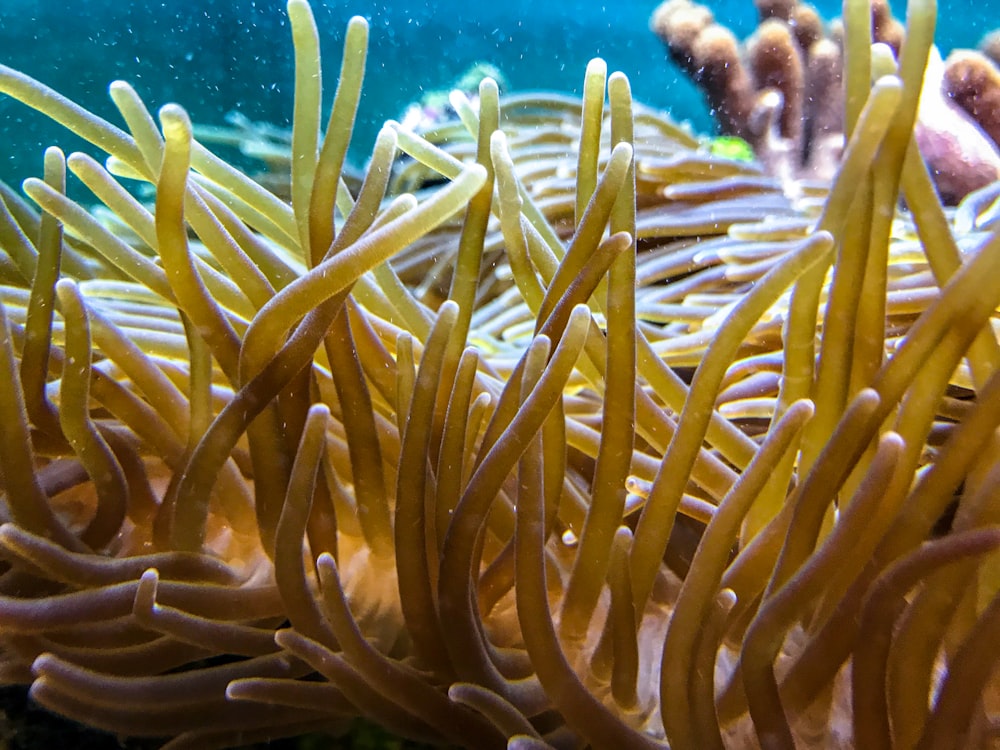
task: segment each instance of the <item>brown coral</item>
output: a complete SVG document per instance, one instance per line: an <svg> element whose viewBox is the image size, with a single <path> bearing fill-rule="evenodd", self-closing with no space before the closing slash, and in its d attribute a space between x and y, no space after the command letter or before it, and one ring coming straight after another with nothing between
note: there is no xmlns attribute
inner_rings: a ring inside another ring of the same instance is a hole
<svg viewBox="0 0 1000 750"><path fill-rule="evenodd" d="M953 205L969 193L994 181L1000 176L1000 153L997 148L997 137L1000 133L1000 110L995 109L1000 96L1000 73L986 57L973 51L954 52L945 65L935 50L927 65L915 139L931 171L942 200Z"/></svg>
<svg viewBox="0 0 1000 750"><path fill-rule="evenodd" d="M839 47L825 39L822 24L814 8L794 1L757 3L763 23L742 48L731 31L716 22L709 9L687 0L668 0L655 10L649 25L666 45L671 57L702 89L723 134L745 138L771 173L783 177L812 176L830 178L842 147L842 119L828 114L842 111Z"/></svg>
<svg viewBox="0 0 1000 750"><path fill-rule="evenodd" d="M969 114L972 118L995 143L1000 143L1000 71L996 62L982 53L970 50L957 50L951 54L945 62L944 77L944 89L955 103Z"/></svg>
<svg viewBox="0 0 1000 750"><path fill-rule="evenodd" d="M761 22L757 30L741 47L731 32L715 22L710 10L687 0L668 0L655 10L650 26L666 45L672 58L703 90L722 134L746 138L768 171L786 181L804 178L829 179L834 173L842 151L844 137L842 68L844 30L837 21L827 31L814 7L796 0L757 0ZM1000 132L1000 72L986 54L965 51L953 54L944 67L928 67L916 137L943 199L950 204L997 178L1000 173L1000 152L996 149ZM871 2L871 39L888 47L898 58L905 36L903 24L894 17L886 0Z"/></svg>

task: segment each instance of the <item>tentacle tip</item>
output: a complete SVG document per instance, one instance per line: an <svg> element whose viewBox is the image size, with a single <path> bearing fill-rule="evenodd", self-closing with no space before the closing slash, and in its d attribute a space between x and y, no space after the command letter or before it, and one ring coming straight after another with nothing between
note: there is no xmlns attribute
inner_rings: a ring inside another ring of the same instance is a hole
<svg viewBox="0 0 1000 750"><path fill-rule="evenodd" d="M34 659L31 665L31 672L36 680L43 679L45 674L55 668L59 658L54 654L50 652L43 652Z"/></svg>
<svg viewBox="0 0 1000 750"><path fill-rule="evenodd" d="M351 17L348 22L348 33L355 29L362 30L367 33L370 25L365 17L356 15Z"/></svg>
<svg viewBox="0 0 1000 750"><path fill-rule="evenodd" d="M244 699L245 693L244 689L246 680L233 680L226 685L225 692L225 698L228 700L232 700L236 701ZM297 0L291 0L290 5Z"/></svg>
<svg viewBox="0 0 1000 750"><path fill-rule="evenodd" d="M602 57L594 57L588 62L586 70L586 75L595 75L593 74L605 75L607 71L607 63Z"/></svg>

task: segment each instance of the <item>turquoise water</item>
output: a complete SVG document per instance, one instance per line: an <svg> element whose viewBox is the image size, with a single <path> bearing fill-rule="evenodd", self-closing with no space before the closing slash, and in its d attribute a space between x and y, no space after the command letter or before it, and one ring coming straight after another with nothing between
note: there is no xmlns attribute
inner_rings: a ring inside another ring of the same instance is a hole
<svg viewBox="0 0 1000 750"><path fill-rule="evenodd" d="M314 5L324 51L329 101L339 62L342 33L349 15L362 14L371 21L371 49L354 158L361 161L381 121L399 116L407 103L419 98L424 89L446 86L474 60L487 60L499 66L514 89L578 90L587 60L598 55L629 76L637 99L664 109L703 132L711 131L711 122L698 93L666 59L663 48L646 26L657 0L606 0L551 3L540 0L389 2L338 0ZM132 83L153 109L172 100L187 106L197 123L220 124L226 112L236 109L252 119L287 124L291 109L291 42L281 0L201 0L166 2L0 0L0 62L25 71L103 116L117 120L106 94L107 83L119 77ZM55 143L70 151L81 144L16 103L0 97L0 179L16 184L39 169L43 147ZM943 47L972 46L995 21L997 1L950 0L942 5L939 39ZM755 14L751 0L709 3L717 16L743 38L753 29ZM827 19L839 14L839 3L825 0L817 5Z"/></svg>

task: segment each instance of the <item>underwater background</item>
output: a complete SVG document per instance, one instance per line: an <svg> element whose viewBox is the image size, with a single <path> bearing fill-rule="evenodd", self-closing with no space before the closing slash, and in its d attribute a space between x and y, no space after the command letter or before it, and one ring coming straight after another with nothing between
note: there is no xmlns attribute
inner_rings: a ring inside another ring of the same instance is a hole
<svg viewBox="0 0 1000 750"><path fill-rule="evenodd" d="M689 121L696 132L711 133L712 122L698 92L667 59L663 46L648 29L648 19L659 0L579 0L558 3L539 0L503 0L499 3L458 0L395 1L338 0L313 3L326 65L326 104L332 99L345 23L351 15L363 15L372 23L368 66L352 160L361 164L383 120L400 117L407 103L418 100L425 90L448 88L471 63L483 60L498 66L512 90L541 89L579 92L586 63L596 55L605 58L610 69L628 74L636 100L667 110L679 121ZM131 82L153 111L170 100L184 105L198 124L222 125L225 114L235 110L256 121L290 125L292 90L292 49L283 0L173 0L125 2L118 0L0 0L0 62L33 76L101 116L120 122L106 91L112 79ZM0 178L16 187L26 177L39 173L44 147L57 143L67 152L84 147L61 129L7 98L0 97ZM944 53L954 47L973 47L983 34L997 25L1000 0L945 0L940 3L938 42ZM707 1L718 19L742 38L752 33L757 17L751 0ZM840 15L840 4L834 0L814 3L826 20ZM906 6L896 2L893 9L901 17Z"/></svg>

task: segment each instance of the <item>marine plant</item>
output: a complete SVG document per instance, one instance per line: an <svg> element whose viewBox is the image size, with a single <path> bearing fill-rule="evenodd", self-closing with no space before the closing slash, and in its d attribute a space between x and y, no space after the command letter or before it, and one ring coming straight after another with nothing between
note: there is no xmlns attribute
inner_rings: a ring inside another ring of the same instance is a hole
<svg viewBox="0 0 1000 750"><path fill-rule="evenodd" d="M319 40L307 0L288 1L297 70L288 204L222 161L194 139L186 111L171 103L153 117L130 85L111 84L126 132L18 72L0 67L0 89L107 151L107 163L49 148L43 177L0 192L0 469L3 493L0 533L0 679L29 685L32 698L50 710L119 734L166 737L166 747L226 747L317 730L337 732L362 715L405 737L472 748L981 747L997 737L997 664L1000 443L996 185L969 197L953 215L944 213L911 135L936 16L932 1L912 0L900 58L872 41L867 1L850 0L845 13L846 152L832 182L792 192L753 165L700 151L696 138L632 102L626 76L589 65L582 98L501 98L490 79L480 85L478 109L452 98L468 138L444 148L391 122L379 132L362 185L353 193L341 178L365 65L367 23L351 20L328 125L322 130ZM101 204L90 210L66 196L67 166ZM137 180L155 189L151 206L123 186ZM398 152L409 160L388 193Z"/></svg>

